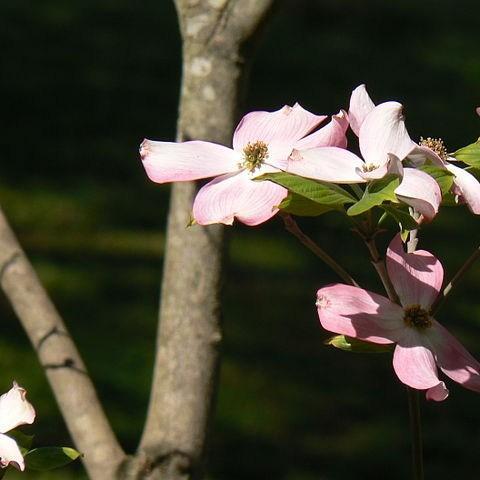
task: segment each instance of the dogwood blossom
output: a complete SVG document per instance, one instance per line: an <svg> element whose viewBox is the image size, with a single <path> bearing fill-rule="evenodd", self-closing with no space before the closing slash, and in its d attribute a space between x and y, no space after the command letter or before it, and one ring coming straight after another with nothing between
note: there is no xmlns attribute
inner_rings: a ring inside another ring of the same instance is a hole
<svg viewBox="0 0 480 480"><path fill-rule="evenodd" d="M233 135L233 149L206 141L190 141L177 143L146 140L141 144L140 153L147 175L153 181L159 183L196 180L211 177L216 177L200 189L195 199L193 207L193 218L198 224L205 225L215 223L232 224L235 218L247 225L256 225L266 221L278 211L277 207L288 192L283 187L268 181L261 182L252 180L265 173L281 171L286 167L288 157L294 148L310 148L318 146L333 145L340 148L346 148L346 138L345 133L348 126L347 114L342 111L332 117L331 121L321 129L314 131L327 117L322 115L315 115L302 108L298 103L292 107L286 106L274 112L257 111L247 114L240 122Z"/></svg>
<svg viewBox="0 0 480 480"><path fill-rule="evenodd" d="M375 106L366 91L365 86L361 85L352 92L348 116L351 128L359 138L359 146L363 159L349 151L333 147L320 147L294 151L290 157L286 170L297 175L324 181L342 184L363 183L382 178L389 173L398 174L402 180L394 192L400 200L413 207L428 220L432 219L438 211L441 200L441 191L435 180L429 174L414 168L403 167L402 162L417 145L411 139L406 129L402 104L390 101Z"/></svg>
<svg viewBox="0 0 480 480"><path fill-rule="evenodd" d="M480 363L440 324L431 315L430 308L441 290L443 281L443 268L439 260L429 252L422 250L411 253L405 253L400 236L396 235L387 250L387 271L401 304L394 303L387 298L360 288L341 284L334 284L318 290L316 303L321 324L326 330L351 337L379 344L396 344L393 357L393 367L400 381L415 389L426 390L427 399L438 401L443 400L449 395L444 383L438 378L437 365L446 375L466 388L480 392Z"/></svg>
<svg viewBox="0 0 480 480"><path fill-rule="evenodd" d="M407 159L417 165L422 165L428 162L440 168L450 171L454 176L452 191L458 198L462 202L466 204L472 213L480 215L480 182L470 173L466 169L454 164L457 160L448 154L442 140L435 138L428 138L421 141L408 156Z"/></svg>
<svg viewBox="0 0 480 480"><path fill-rule="evenodd" d="M33 423L35 416L35 411L32 405L26 399L26 390L19 386L14 382L12 388L6 393L0 396L0 467L5 468L10 464L23 471L25 468L24 460L20 450L15 440L4 434L20 425Z"/></svg>

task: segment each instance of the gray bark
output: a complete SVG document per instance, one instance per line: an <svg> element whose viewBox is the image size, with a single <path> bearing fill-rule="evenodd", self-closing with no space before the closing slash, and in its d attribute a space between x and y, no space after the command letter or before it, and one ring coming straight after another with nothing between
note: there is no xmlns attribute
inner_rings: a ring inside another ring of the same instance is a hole
<svg viewBox="0 0 480 480"><path fill-rule="evenodd" d="M149 410L139 450L150 459L150 475L145 478L168 480L198 479L202 477L206 438L214 404L220 345L222 336L220 322L220 290L222 258L223 227L217 226L186 228L196 190L195 183L174 184L172 190L167 235L156 357ZM256 31L272 5L273 0L177 0L176 5L179 17L183 43L183 75L180 102L177 141L200 139L230 145L245 71L243 48Z"/></svg>
<svg viewBox="0 0 480 480"><path fill-rule="evenodd" d="M196 188L193 182L173 185L169 216L156 357L150 402L145 427L137 454L127 457L120 446L105 415L85 366L62 320L24 253L1 210L0 215L0 284L22 324L39 358L76 447L84 454L83 463L91 480L196 480L202 477L206 439L213 406L218 365L218 351L221 340L219 297L222 259L223 229L219 226L186 228ZM177 140L200 139L230 145L245 68L244 49L272 6L273 0L176 0L183 42L183 71Z"/></svg>
<svg viewBox="0 0 480 480"><path fill-rule="evenodd" d="M77 449L84 454L83 461L90 478L97 480L109 480L115 477L114 473L125 456L112 431L98 398L85 366L60 316L51 301L11 229L2 211L0 209L0 280L2 288L13 307L25 330L33 346L44 369L58 404Z"/></svg>

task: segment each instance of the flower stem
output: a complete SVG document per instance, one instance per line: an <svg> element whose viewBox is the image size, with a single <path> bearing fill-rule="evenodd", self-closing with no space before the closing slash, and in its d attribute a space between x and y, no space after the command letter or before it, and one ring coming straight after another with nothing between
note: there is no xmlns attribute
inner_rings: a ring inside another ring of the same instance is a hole
<svg viewBox="0 0 480 480"><path fill-rule="evenodd" d="M420 407L420 394L418 390L408 387L407 386L407 391L409 410L412 451L412 460L413 478L415 480L424 480L423 455Z"/></svg>
<svg viewBox="0 0 480 480"><path fill-rule="evenodd" d="M351 184L351 187L356 196L360 199L363 197L364 191L358 186L360 185L355 184Z"/></svg>
<svg viewBox="0 0 480 480"><path fill-rule="evenodd" d="M354 280L352 276L329 255L308 236L302 231L291 215L284 213L280 213L285 225L286 230L293 234L300 242L316 255L333 270L348 284L358 287L358 283Z"/></svg>
<svg viewBox="0 0 480 480"><path fill-rule="evenodd" d="M407 386L407 391L409 410L411 438L413 476L413 480L424 480L423 461L423 452L421 426L420 404L419 391ZM399 298L388 275L385 262L380 256L376 244L375 233L369 237L362 237L370 252L372 262L384 286L390 300L395 303L400 304ZM415 250L418 242L416 230L410 232L410 237L407 243L408 252L412 254Z"/></svg>
<svg viewBox="0 0 480 480"><path fill-rule="evenodd" d="M421 423L420 400L420 392L417 390L407 386L407 393L409 409L411 439L413 480L424 480L423 455L423 445ZM417 239L418 230L412 230L409 234L409 240L407 243L407 253L414 253L418 243L418 237ZM415 212L411 212L413 217L415 218Z"/></svg>
<svg viewBox="0 0 480 480"><path fill-rule="evenodd" d="M381 280L387 294L390 300L395 303L400 304L399 299L388 274L386 267L385 262L381 257L378 251L374 237L369 238L364 238L365 243L370 253L372 263L378 274Z"/></svg>
<svg viewBox="0 0 480 480"><path fill-rule="evenodd" d="M476 249L465 262L446 286L443 291L439 294L433 303L431 307L431 313L434 314L440 307L443 303L446 298L463 277L469 269L480 257L480 246L476 248Z"/></svg>

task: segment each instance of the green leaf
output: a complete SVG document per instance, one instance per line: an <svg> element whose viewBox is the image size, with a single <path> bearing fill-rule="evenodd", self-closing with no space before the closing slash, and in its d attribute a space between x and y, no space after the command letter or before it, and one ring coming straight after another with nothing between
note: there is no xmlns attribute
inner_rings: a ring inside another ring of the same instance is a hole
<svg viewBox="0 0 480 480"><path fill-rule="evenodd" d="M414 230L420 227L418 224L407 211L404 210L399 207L392 205L381 205L381 208L390 216L394 219L396 223L400 224L402 230Z"/></svg>
<svg viewBox="0 0 480 480"><path fill-rule="evenodd" d="M480 181L480 168L468 167L465 170L469 172L472 175L478 180Z"/></svg>
<svg viewBox="0 0 480 480"><path fill-rule="evenodd" d="M322 182L283 172L277 173L268 173L256 178L256 180L269 180L286 188L291 192L295 193L309 199L316 203L329 206L332 208L339 208L346 204L350 204L356 201L354 197L348 192L339 186L332 183Z"/></svg>
<svg viewBox="0 0 480 480"><path fill-rule="evenodd" d="M361 214L376 206L380 205L386 201L398 202L394 192L400 182L399 176L390 174L378 180L372 181L365 190L362 198L348 209L346 213L350 216L353 216Z"/></svg>
<svg viewBox="0 0 480 480"><path fill-rule="evenodd" d="M456 195L450 192L443 195L442 199L441 206L454 207L461 205L457 202Z"/></svg>
<svg viewBox="0 0 480 480"><path fill-rule="evenodd" d="M480 168L480 141L476 140L478 141L465 147L461 148L452 154L456 159L474 167Z"/></svg>
<svg viewBox="0 0 480 480"><path fill-rule="evenodd" d="M285 212L293 215L302 216L317 216L333 210L336 208L326 205L322 205L300 195L290 192L287 197L283 200L279 206L280 209Z"/></svg>
<svg viewBox="0 0 480 480"><path fill-rule="evenodd" d="M381 345L363 341L353 338L342 335L338 335L330 338L324 343L339 349L355 353L383 353L392 352L393 348L391 345Z"/></svg>
<svg viewBox="0 0 480 480"><path fill-rule="evenodd" d="M34 470L45 471L65 466L81 456L79 452L72 448L66 447L45 447L41 448L37 448L30 451L24 456L27 468Z"/></svg>
<svg viewBox="0 0 480 480"><path fill-rule="evenodd" d="M18 430L10 430L7 435L9 437L15 440L21 451L22 455L25 455L31 447L33 440L34 436L25 434Z"/></svg>
<svg viewBox="0 0 480 480"><path fill-rule="evenodd" d="M442 194L442 196L447 194L450 190L454 181L455 175L449 171L433 165L424 165L419 168L431 176L436 180L440 187Z"/></svg>

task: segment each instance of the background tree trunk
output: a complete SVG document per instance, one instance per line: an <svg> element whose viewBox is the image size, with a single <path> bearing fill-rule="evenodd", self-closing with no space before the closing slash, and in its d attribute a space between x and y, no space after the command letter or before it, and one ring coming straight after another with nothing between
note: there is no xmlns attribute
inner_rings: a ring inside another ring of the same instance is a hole
<svg viewBox="0 0 480 480"><path fill-rule="evenodd" d="M0 211L0 276L1 286L26 332L38 356L39 362L43 367L64 419L77 448L83 455L83 463L91 479L98 480L109 480L115 478L115 473L125 456L112 430L81 357L63 321L38 278L29 261L18 242L1 210Z"/></svg>
<svg viewBox="0 0 480 480"><path fill-rule="evenodd" d="M219 225L187 228L196 188L193 182L174 184L172 190L168 224L155 368L149 410L140 448L152 461L153 469L148 478L167 480L199 479L202 475L206 438L213 408L218 370L219 349L222 336L220 324L220 290L223 243L223 227ZM183 74L180 101L177 141L200 139L230 145L246 66L243 50L272 6L272 0L206 1L176 0L183 42Z"/></svg>

